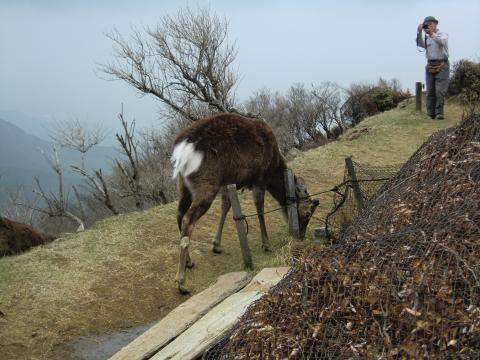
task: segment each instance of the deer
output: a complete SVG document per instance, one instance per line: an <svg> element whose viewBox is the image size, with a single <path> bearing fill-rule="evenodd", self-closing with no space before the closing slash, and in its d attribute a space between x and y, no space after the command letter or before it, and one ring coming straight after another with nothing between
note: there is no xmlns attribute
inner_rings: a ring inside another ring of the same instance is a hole
<svg viewBox="0 0 480 360"><path fill-rule="evenodd" d="M173 179L177 179L177 189L179 196L177 215L177 222L180 233L180 256L176 280L180 293L188 295L189 291L185 284L185 276L186 268L192 268L194 264L189 253L189 243L195 223L207 212L217 195L221 193L221 212L220 221L212 243L212 251L218 254L222 252L221 239L225 221L231 205L225 186L236 183L237 189L248 189L252 191L261 233L262 249L267 252L272 250L267 232L264 215L264 202L265 190L279 203L284 220L287 216L287 206L292 199L287 198L285 184L286 161L281 153L272 128L263 120L230 113L221 113L197 121L180 132L174 141L171 159L173 166ZM298 209L300 238L304 238L308 223L319 203L319 199L311 199L307 191L305 182L302 178L294 176L296 191L295 199Z"/></svg>

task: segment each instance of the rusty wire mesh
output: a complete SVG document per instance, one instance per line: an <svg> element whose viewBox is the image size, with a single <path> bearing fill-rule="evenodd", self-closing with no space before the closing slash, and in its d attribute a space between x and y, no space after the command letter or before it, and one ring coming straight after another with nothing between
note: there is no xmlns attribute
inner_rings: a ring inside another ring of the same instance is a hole
<svg viewBox="0 0 480 360"><path fill-rule="evenodd" d="M372 200L333 246L296 260L289 274L277 286L251 306L231 332L204 355L204 359L293 359L392 358L476 358L480 351L480 117L468 116L456 128L442 131L431 136L391 180L386 183L381 193Z"/></svg>
<svg viewBox="0 0 480 360"><path fill-rule="evenodd" d="M343 183L336 187L333 193L333 207L330 213L325 217L325 231L327 238L334 239L338 238L342 232L346 230L360 211L359 203L354 194L353 187L353 180L346 167L345 168ZM366 204L377 194L383 185L396 174L401 165L377 166L367 165L352 161L353 169L360 194L363 203Z"/></svg>

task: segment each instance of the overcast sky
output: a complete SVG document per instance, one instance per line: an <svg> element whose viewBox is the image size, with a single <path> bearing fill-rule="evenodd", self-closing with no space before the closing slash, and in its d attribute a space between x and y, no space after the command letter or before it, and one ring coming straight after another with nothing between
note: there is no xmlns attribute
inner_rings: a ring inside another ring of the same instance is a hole
<svg viewBox="0 0 480 360"><path fill-rule="evenodd" d="M417 51L414 41L417 26L425 16L432 15L440 19L439 28L449 34L450 55L452 62L461 58L479 59L480 55L480 0L449 1L445 0L423 1L394 0L288 1L222 1L108 0L104 1L30 0L0 0L0 110L19 111L39 119L48 121L76 116L90 122L102 122L113 129L122 102L125 107L127 116L134 116L142 126L158 125L158 102L153 98L139 96L134 89L118 81L106 82L95 73L96 63L104 63L112 60L112 43L103 35L115 27L128 36L132 27L155 25L161 16L188 5L192 7L210 6L211 10L230 19L230 38L236 41L239 51L236 64L242 77L237 90L238 99L244 100L254 91L264 87L283 91L295 82L319 83L325 80L335 81L344 86L356 81L375 81L379 76L399 79L404 87L412 89L415 81L423 81L424 54Z"/></svg>

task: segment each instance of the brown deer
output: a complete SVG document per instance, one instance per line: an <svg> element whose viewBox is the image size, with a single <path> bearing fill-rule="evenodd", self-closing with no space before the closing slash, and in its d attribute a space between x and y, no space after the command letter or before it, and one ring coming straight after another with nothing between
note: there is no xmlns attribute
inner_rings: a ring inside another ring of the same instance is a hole
<svg viewBox="0 0 480 360"><path fill-rule="evenodd" d="M219 226L213 241L213 252L220 253L221 234L226 217L231 205L226 192L226 184L236 184L238 189L248 188L252 190L261 230L262 248L266 251L270 251L271 247L266 229L264 215L264 194L267 190L280 205L285 216L287 203L284 174L287 167L272 130L264 121L248 118L234 114L219 114L196 122L181 132L175 140L172 161L174 165L173 177L177 178L177 182L180 198L178 206L177 222L181 234L179 267L176 279L180 293L189 293L185 285L185 270L194 266L188 251L189 242L195 223L204 215L219 192L222 198L222 209ZM296 198L299 216L300 235L303 239L309 221L319 202L309 198L304 181L300 178L295 177L296 187Z"/></svg>

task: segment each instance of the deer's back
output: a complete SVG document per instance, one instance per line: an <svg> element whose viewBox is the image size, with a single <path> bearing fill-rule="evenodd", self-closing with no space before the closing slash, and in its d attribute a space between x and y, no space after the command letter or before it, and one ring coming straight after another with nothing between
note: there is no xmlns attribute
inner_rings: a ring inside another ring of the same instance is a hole
<svg viewBox="0 0 480 360"><path fill-rule="evenodd" d="M221 185L225 185L229 183L235 183L240 186L249 186L258 181L262 181L264 177L269 176L278 168L284 165L284 161L278 149L278 144L271 128L263 121L232 114L220 114L198 121L182 131L175 140L175 146L184 143L192 144L196 153L203 155L199 169L190 175L191 179L200 178L204 181L214 181Z"/></svg>

